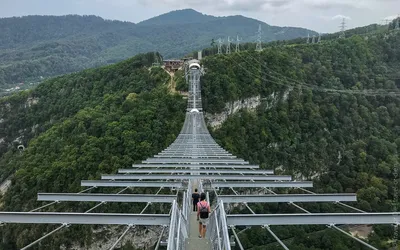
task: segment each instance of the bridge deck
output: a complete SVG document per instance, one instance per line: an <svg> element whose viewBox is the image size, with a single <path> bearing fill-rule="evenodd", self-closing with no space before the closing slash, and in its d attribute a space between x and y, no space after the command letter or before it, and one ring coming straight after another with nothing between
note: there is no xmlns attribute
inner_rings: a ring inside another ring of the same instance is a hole
<svg viewBox="0 0 400 250"><path fill-rule="evenodd" d="M193 212L192 204L190 204L191 208L191 212L189 222L189 236L186 240L186 249L189 250L206 250L210 249L211 250L211 245L208 239L199 238L199 229L196 212ZM192 189L193 190L198 187L198 180L195 180L191 183L193 184Z"/></svg>

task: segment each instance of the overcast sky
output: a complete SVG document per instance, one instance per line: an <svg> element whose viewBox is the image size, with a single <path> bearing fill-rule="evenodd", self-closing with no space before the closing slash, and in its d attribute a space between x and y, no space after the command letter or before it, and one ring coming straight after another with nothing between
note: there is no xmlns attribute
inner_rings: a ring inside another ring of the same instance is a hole
<svg viewBox="0 0 400 250"><path fill-rule="evenodd" d="M258 19L272 25L306 27L321 32L334 32L338 30L342 17L346 17L349 28L375 23L382 23L384 18L397 16L396 11L400 12L400 0L201 0L86 0L0 0L0 17L32 15L94 14L109 19L137 22L156 16L175 9L192 8L205 14L220 16L235 15L242 15Z"/></svg>

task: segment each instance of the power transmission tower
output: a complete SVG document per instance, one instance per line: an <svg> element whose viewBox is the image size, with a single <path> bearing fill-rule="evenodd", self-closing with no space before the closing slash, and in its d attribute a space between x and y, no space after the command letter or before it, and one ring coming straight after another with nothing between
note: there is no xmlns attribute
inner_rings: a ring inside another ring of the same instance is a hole
<svg viewBox="0 0 400 250"><path fill-rule="evenodd" d="M317 44L318 43L322 42L321 41L321 33L319 33Z"/></svg>
<svg viewBox="0 0 400 250"><path fill-rule="evenodd" d="M235 52L239 52L240 50L240 44L241 38L240 40L238 35L237 37L236 43L236 47Z"/></svg>
<svg viewBox="0 0 400 250"><path fill-rule="evenodd" d="M262 34L261 25L260 23L257 34L257 38L256 51L262 51L262 43L261 45L262 39Z"/></svg>
<svg viewBox="0 0 400 250"><path fill-rule="evenodd" d="M230 54L231 53L231 49L230 51L231 48L231 44L232 40L231 41L229 36L227 42L226 54Z"/></svg>
<svg viewBox="0 0 400 250"><path fill-rule="evenodd" d="M315 42L315 35L313 35L312 40L312 44L316 43Z"/></svg>
<svg viewBox="0 0 400 250"><path fill-rule="evenodd" d="M308 45L310 42L310 36L308 32L307 43Z"/></svg>
<svg viewBox="0 0 400 250"><path fill-rule="evenodd" d="M222 48L223 42L221 38L219 39L218 40L218 54L222 54Z"/></svg>
<svg viewBox="0 0 400 250"><path fill-rule="evenodd" d="M345 38L345 32L346 24L346 20L344 17L342 20L341 26L339 26L341 29L341 33L339 37L340 38Z"/></svg>

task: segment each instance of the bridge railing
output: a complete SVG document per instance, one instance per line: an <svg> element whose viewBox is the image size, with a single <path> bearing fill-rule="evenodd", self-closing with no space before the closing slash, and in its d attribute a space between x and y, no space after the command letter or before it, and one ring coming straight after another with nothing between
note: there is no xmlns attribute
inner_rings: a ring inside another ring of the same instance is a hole
<svg viewBox="0 0 400 250"><path fill-rule="evenodd" d="M211 249L226 250L231 250L230 242L226 220L226 216L222 199L217 205L213 212L211 213L209 225L207 229L206 237L209 238L212 245Z"/></svg>
<svg viewBox="0 0 400 250"><path fill-rule="evenodd" d="M185 240L188 236L187 231L186 221L183 216L181 211L178 206L176 201L174 200L172 207L171 214L171 218L169 228L169 232L167 250L184 250L185 248Z"/></svg>

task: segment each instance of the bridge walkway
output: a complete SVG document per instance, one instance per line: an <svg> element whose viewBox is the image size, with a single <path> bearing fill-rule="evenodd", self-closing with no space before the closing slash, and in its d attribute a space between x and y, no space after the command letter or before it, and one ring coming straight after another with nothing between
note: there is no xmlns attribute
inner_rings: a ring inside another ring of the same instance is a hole
<svg viewBox="0 0 400 250"><path fill-rule="evenodd" d="M200 238L199 237L199 224L197 220L197 212L193 212L192 203L193 202L189 201L190 202L191 210L189 222L189 234L187 239L186 240L186 249L189 250L211 250L211 245L209 239L205 238L206 239ZM198 186L198 181L194 180L196 181L193 181L192 190L199 187Z"/></svg>

